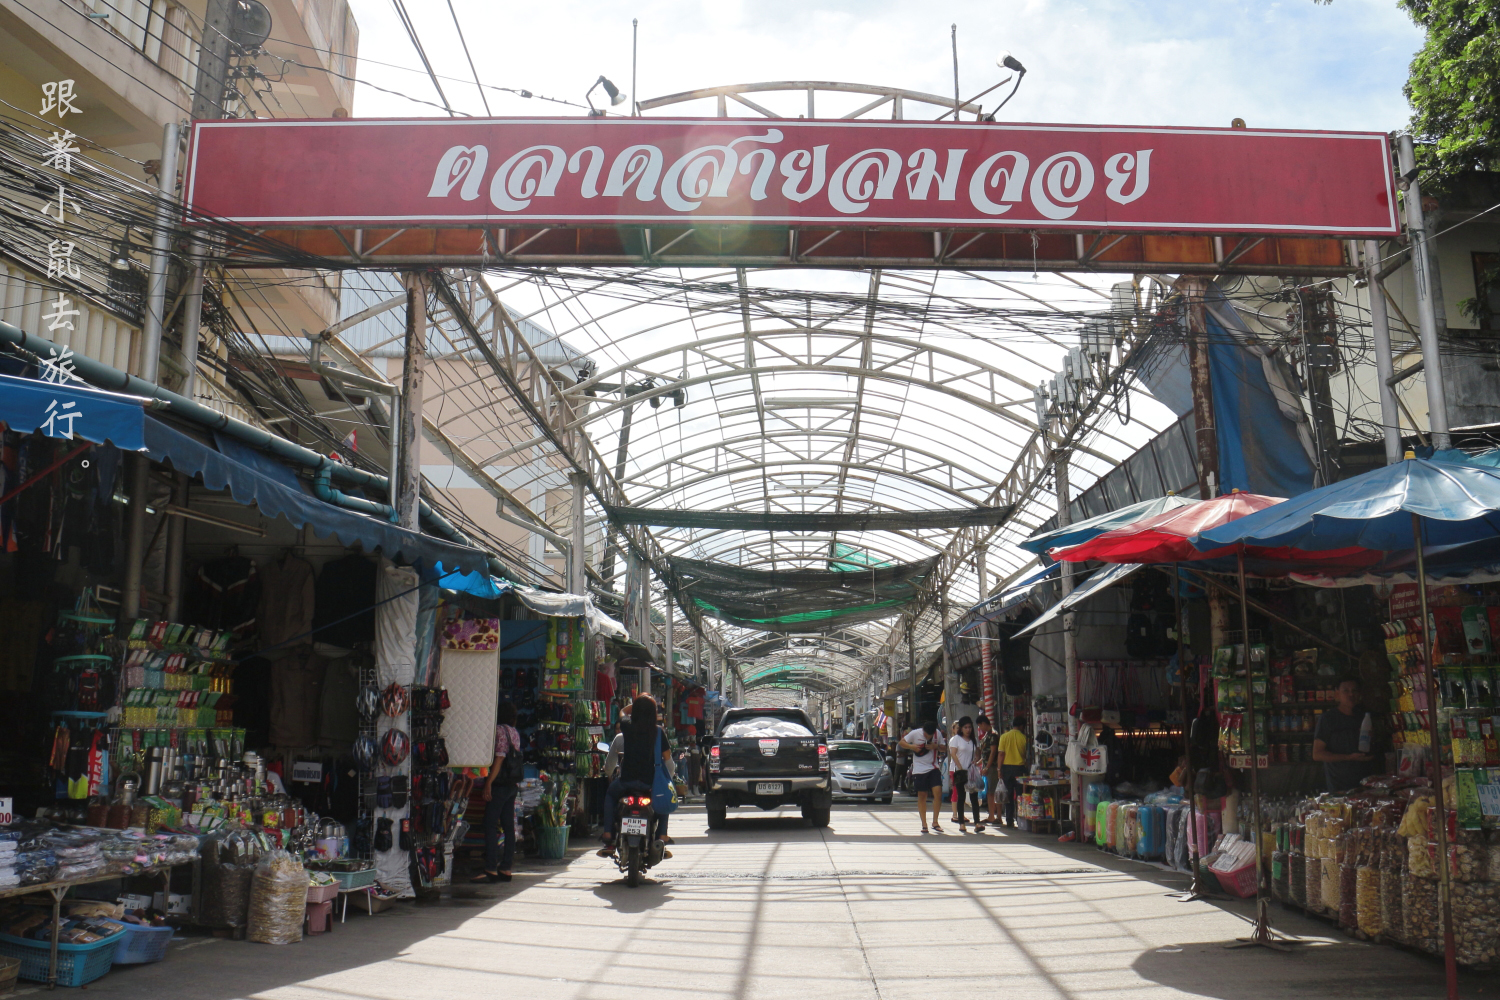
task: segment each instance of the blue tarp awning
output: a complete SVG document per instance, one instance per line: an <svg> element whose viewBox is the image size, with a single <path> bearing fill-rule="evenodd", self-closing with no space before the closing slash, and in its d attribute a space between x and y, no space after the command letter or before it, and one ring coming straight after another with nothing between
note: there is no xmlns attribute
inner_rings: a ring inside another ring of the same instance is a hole
<svg viewBox="0 0 1500 1000"><path fill-rule="evenodd" d="M485 599L496 599L513 588L505 579L493 576L486 571L478 572L447 571L447 567L442 567L443 572L438 581L438 586L445 589L468 594Z"/></svg>
<svg viewBox="0 0 1500 1000"><path fill-rule="evenodd" d="M408 530L384 521L326 503L295 487L273 478L154 418L144 422L144 447L155 461L169 461L177 472L201 476L205 486L213 490L228 490L238 503L255 505L265 517L283 516L295 527L310 527L318 537L335 537L345 546L358 542L369 552L380 550L386 557L420 567L439 564L448 572L488 573L487 557L477 550Z"/></svg>
<svg viewBox="0 0 1500 1000"><path fill-rule="evenodd" d="M107 442L124 451L143 451L144 399L71 384L63 384L0 374L0 421L21 434L38 433L48 437L67 440L80 439L100 444Z"/></svg>

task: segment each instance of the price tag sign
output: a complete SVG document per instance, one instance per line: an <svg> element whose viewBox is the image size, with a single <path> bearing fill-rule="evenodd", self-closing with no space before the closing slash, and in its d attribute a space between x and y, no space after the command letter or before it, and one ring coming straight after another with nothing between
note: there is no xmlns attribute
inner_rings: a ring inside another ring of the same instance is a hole
<svg viewBox="0 0 1500 1000"><path fill-rule="evenodd" d="M323 765L319 762L296 762L293 766L291 778L293 782L317 783L322 781L323 771Z"/></svg>
<svg viewBox="0 0 1500 1000"><path fill-rule="evenodd" d="M590 735L595 737L602 736L604 730L602 726L589 726L587 728Z"/></svg>
<svg viewBox="0 0 1500 1000"><path fill-rule="evenodd" d="M8 825L14 822L13 805L13 797L0 797L0 825Z"/></svg>

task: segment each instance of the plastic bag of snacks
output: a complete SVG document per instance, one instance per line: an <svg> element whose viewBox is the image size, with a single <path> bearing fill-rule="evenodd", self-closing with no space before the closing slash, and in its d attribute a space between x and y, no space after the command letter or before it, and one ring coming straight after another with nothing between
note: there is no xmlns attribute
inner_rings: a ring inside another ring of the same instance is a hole
<svg viewBox="0 0 1500 1000"><path fill-rule="evenodd" d="M249 903L258 847L250 836L233 831L225 836L205 840L202 849L201 881L202 889L193 897L198 909L194 919L206 926L233 928L245 926L248 916Z"/></svg>
<svg viewBox="0 0 1500 1000"><path fill-rule="evenodd" d="M1452 904L1457 962L1466 965L1478 965L1494 961L1500 951L1500 913L1496 910L1500 902L1500 884L1477 882L1452 885Z"/></svg>
<svg viewBox="0 0 1500 1000"><path fill-rule="evenodd" d="M1379 868L1369 865L1357 867L1356 878L1355 895L1356 917L1355 924L1362 933L1372 937L1381 934L1383 927L1383 921L1381 897L1381 880Z"/></svg>
<svg viewBox="0 0 1500 1000"><path fill-rule="evenodd" d="M1403 909L1406 944L1434 954L1442 952L1441 916L1438 903L1438 887L1436 881L1420 877L1409 872L1402 877Z"/></svg>
<svg viewBox="0 0 1500 1000"><path fill-rule="evenodd" d="M1306 884L1307 862L1306 855L1301 853L1292 853L1288 859L1289 876L1288 883L1288 893L1290 901L1299 906L1305 908L1307 904Z"/></svg>
<svg viewBox="0 0 1500 1000"><path fill-rule="evenodd" d="M1305 865L1305 899L1303 904L1310 912L1319 912L1323 909L1321 891L1321 871L1323 859L1308 854Z"/></svg>
<svg viewBox="0 0 1500 1000"><path fill-rule="evenodd" d="M1338 918L1340 926L1346 929L1353 929L1358 926L1357 915L1357 876L1358 868L1355 864L1346 863L1339 866L1339 895Z"/></svg>
<svg viewBox="0 0 1500 1000"><path fill-rule="evenodd" d="M309 881L301 862L283 850L275 850L261 858L255 869L250 894L247 937L252 941L270 944L287 944L301 941Z"/></svg>
<svg viewBox="0 0 1500 1000"><path fill-rule="evenodd" d="M1341 867L1335 859L1323 858L1320 867L1320 892L1322 909L1334 915L1339 913L1340 905Z"/></svg>
<svg viewBox="0 0 1500 1000"><path fill-rule="evenodd" d="M1435 845L1433 850L1428 850L1428 843L1424 837L1413 837L1408 839L1408 862L1407 869L1415 876L1425 879L1431 879L1437 877L1433 862L1435 851Z"/></svg>
<svg viewBox="0 0 1500 1000"><path fill-rule="evenodd" d="M1398 870L1381 870L1380 875L1380 905L1382 932L1385 937L1400 943L1406 943L1403 910L1402 871Z"/></svg>

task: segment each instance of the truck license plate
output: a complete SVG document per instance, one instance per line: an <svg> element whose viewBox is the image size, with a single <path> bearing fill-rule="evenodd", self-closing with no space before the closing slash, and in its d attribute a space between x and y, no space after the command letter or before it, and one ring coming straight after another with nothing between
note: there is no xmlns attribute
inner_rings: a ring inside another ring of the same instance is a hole
<svg viewBox="0 0 1500 1000"><path fill-rule="evenodd" d="M639 835L644 836L647 832L647 820L643 817L626 817L622 819L622 833L628 835Z"/></svg>
<svg viewBox="0 0 1500 1000"><path fill-rule="evenodd" d="M782 794L784 787L783 783L775 782L757 782L755 786L755 794L761 796L778 795Z"/></svg>

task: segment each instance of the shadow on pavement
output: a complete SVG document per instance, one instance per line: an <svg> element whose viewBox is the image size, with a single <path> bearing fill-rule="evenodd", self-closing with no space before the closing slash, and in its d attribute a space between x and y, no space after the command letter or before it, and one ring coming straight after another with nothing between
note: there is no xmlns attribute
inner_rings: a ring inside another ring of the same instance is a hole
<svg viewBox="0 0 1500 1000"><path fill-rule="evenodd" d="M333 932L307 937L297 944L277 946L215 938L203 930L182 931L169 947L168 960L153 964L115 967L109 975L88 985L89 996L186 1000L238 1000L358 968L405 953L417 943L454 930L489 907L502 906L495 916L502 919L504 899L569 872L567 863L530 861L534 868L519 859L513 883L471 887L460 881L441 902L420 905L405 901L375 916L351 911L345 924L334 923ZM22 989L37 985L23 982Z"/></svg>
<svg viewBox="0 0 1500 1000"><path fill-rule="evenodd" d="M627 886L623 878L597 886L592 893L610 905L611 909L617 912L635 914L654 909L674 900L669 881L646 878L641 885L633 889Z"/></svg>
<svg viewBox="0 0 1500 1000"><path fill-rule="evenodd" d="M1192 996L1212 997L1218 1000L1256 1000L1285 992L1310 997L1374 996L1412 998L1439 998L1446 995L1440 961L1406 953L1399 963L1383 962L1378 984L1368 980L1372 947L1387 948L1355 942L1326 944L1320 942L1300 946L1290 953L1277 953L1258 948L1227 950L1218 944L1198 944L1153 949L1140 954L1131 967L1141 978ZM1482 982L1494 987L1493 978L1474 973L1460 974L1463 996L1479 995Z"/></svg>

